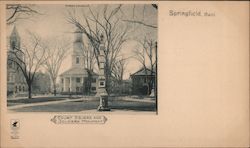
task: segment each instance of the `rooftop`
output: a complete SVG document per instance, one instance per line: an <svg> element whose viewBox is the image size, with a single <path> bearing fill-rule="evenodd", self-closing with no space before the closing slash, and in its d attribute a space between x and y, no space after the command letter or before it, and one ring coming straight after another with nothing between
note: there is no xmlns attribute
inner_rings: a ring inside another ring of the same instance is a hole
<svg viewBox="0 0 250 148"><path fill-rule="evenodd" d="M59 75L62 76L66 76L77 75L81 75L88 76L88 69L80 67L73 67L67 70L61 74ZM97 74L93 72L91 72L92 75L96 75L97 77Z"/></svg>
<svg viewBox="0 0 250 148"><path fill-rule="evenodd" d="M151 75L151 72L153 76L154 74L155 76L155 71L154 70L152 71L151 70L147 68L145 69L146 68L142 68L136 72L130 75L133 76L140 76L147 75Z"/></svg>

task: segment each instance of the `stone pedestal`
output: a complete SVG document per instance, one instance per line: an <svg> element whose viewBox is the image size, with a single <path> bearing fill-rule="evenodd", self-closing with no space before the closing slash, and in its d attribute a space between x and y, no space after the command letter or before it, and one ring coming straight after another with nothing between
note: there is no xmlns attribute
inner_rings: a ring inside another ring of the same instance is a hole
<svg viewBox="0 0 250 148"><path fill-rule="evenodd" d="M108 95L105 89L106 88L100 88L98 94L100 98L100 103L97 109L99 111L110 111L110 108L108 106Z"/></svg>

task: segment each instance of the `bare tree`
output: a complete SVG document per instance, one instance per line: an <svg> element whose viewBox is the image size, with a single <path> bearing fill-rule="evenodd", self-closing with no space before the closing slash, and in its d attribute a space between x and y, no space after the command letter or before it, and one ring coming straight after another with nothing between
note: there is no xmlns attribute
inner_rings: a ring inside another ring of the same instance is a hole
<svg viewBox="0 0 250 148"><path fill-rule="evenodd" d="M83 82L83 88L85 88L85 92L89 94L90 94L91 90L91 85L93 76L93 72L96 67L96 60L94 52L93 47L90 42L86 46L85 44L82 46L80 46L85 48L82 48L82 52L81 52L84 58L84 64L85 62L84 68L87 69L88 74L88 78L87 81Z"/></svg>
<svg viewBox="0 0 250 148"><path fill-rule="evenodd" d="M96 62L93 46L92 47L91 43L86 44L88 45L83 44L85 45L81 46L82 47L84 48L81 48L81 53L84 58L85 67L83 68L89 69L87 70L93 71L95 67L95 64L97 64Z"/></svg>
<svg viewBox="0 0 250 148"><path fill-rule="evenodd" d="M153 79L151 77L153 76L154 72L154 67L156 67L156 47L155 42L151 39L149 39L145 37L143 41L143 42L138 41L141 46L141 48L136 48L135 52L134 50L135 56L135 57L142 65L145 71L145 75L149 78L146 78L146 82L148 86L148 93L146 94L150 94L151 93L151 89L153 84ZM148 67L149 64L149 68ZM149 71L147 70L149 69Z"/></svg>
<svg viewBox="0 0 250 148"><path fill-rule="evenodd" d="M6 8L7 12L7 17L6 21L7 25L10 25L20 20L27 19L29 19L35 15L40 14L34 7L33 5L14 4L7 4Z"/></svg>
<svg viewBox="0 0 250 148"><path fill-rule="evenodd" d="M121 83L123 79L123 78L126 68L127 65L126 60L125 58L121 59L116 61L118 62L115 62L115 63L112 70L112 74L118 82L118 84L122 84Z"/></svg>
<svg viewBox="0 0 250 148"><path fill-rule="evenodd" d="M123 19L123 21L134 24L139 24L139 25L155 29L157 29L157 25L156 24L152 24L146 21L145 21L144 17L145 19L146 13L145 15L146 8L155 10L157 13L158 8L158 5L157 4L153 4L149 5L150 4L144 4L141 12L139 13L141 14L135 13L136 7L139 5L134 5L133 7L132 14L132 18L127 19ZM138 16L140 17L135 17Z"/></svg>
<svg viewBox="0 0 250 148"><path fill-rule="evenodd" d="M117 6L113 8L107 6L109 5L105 5L103 9L100 10L102 11L96 11L96 13L93 11L91 6L88 6L88 15L86 15L83 11L80 18L77 18L76 15L75 11L69 11L67 17L67 21L82 30L82 31L88 38L93 48L93 52L95 56L98 65L99 67L99 60L98 58L99 48L101 37L101 33L104 37L105 45L105 52L104 50L106 63L105 66L105 73L107 88L108 93L109 91L110 79L112 71L114 64L115 63L120 52L121 48L123 44L127 39L127 35L128 27L126 24L122 23L121 19L118 15L120 9L122 5L115 5Z"/></svg>
<svg viewBox="0 0 250 148"><path fill-rule="evenodd" d="M53 42L49 41L45 41L42 46L43 50L45 50L45 56L47 60L44 63L44 67L48 73L50 77L52 87L51 85L51 87L53 90L54 96L56 96L56 80L58 76L58 73L64 59L67 55L70 47L70 43L69 40L65 39L54 39Z"/></svg>
<svg viewBox="0 0 250 148"><path fill-rule="evenodd" d="M7 52L9 52L8 60L13 62L18 66L16 67L20 68L25 78L26 82L28 86L28 98L32 99L32 84L36 73L44 62L46 61L45 56L45 51L40 45L41 39L36 35L30 32L29 33L29 44L26 45L21 48L17 47L18 46L12 47L14 49Z"/></svg>

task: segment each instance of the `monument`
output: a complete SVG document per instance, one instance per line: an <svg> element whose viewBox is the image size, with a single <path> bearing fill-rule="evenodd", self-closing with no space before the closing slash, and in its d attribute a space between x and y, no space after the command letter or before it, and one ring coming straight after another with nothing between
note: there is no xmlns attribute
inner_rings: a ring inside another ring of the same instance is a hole
<svg viewBox="0 0 250 148"><path fill-rule="evenodd" d="M106 86L105 71L105 57L104 53L105 47L104 42L103 35L101 35L101 40L99 49L99 53L98 57L99 61L99 76L98 81L99 79L98 93L97 91L99 98L100 96L100 103L97 109L99 111L110 111L110 108L108 106L108 94L106 90Z"/></svg>

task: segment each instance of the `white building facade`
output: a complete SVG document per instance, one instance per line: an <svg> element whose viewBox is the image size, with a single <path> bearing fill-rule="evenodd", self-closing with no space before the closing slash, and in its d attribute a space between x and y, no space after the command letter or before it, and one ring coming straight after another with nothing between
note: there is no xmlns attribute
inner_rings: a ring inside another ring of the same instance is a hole
<svg viewBox="0 0 250 148"><path fill-rule="evenodd" d="M97 87L98 75L92 71L85 68L84 56L82 52L83 52L84 45L81 30L77 29L74 33L75 38L74 39L73 46L72 59L71 68L67 70L60 75L60 89L62 94L81 94L96 93L97 89Z"/></svg>

